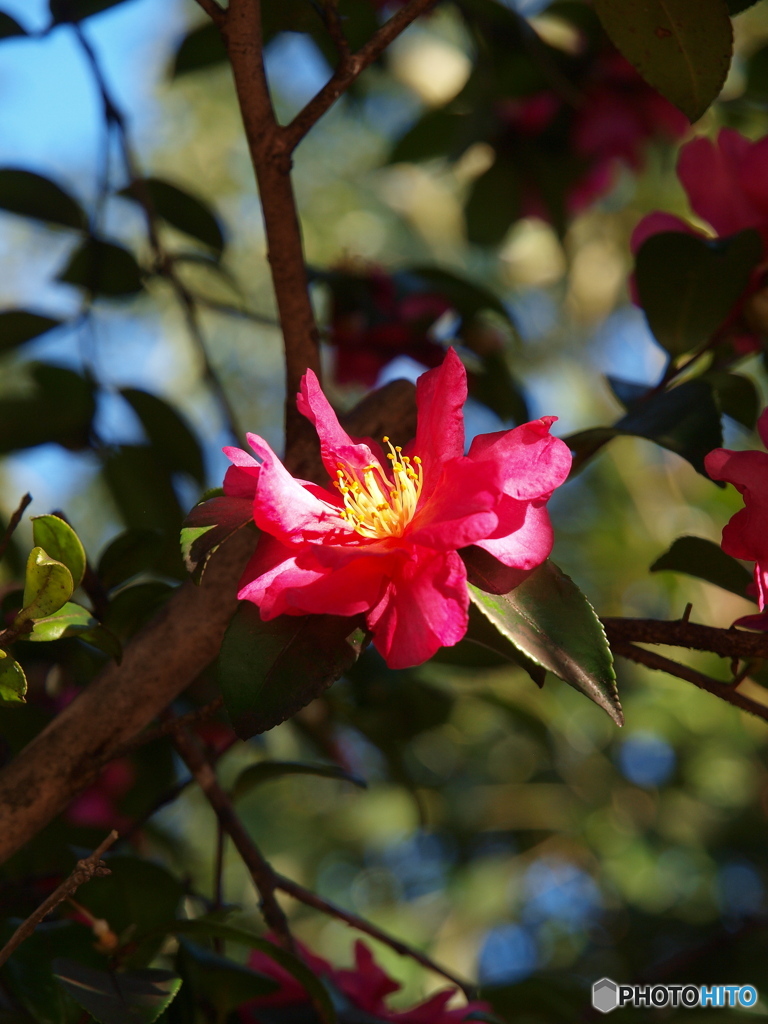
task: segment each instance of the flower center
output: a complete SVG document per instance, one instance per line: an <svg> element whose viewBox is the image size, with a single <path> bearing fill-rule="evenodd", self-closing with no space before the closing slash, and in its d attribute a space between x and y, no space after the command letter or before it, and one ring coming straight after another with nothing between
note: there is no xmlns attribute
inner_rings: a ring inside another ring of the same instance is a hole
<svg viewBox="0 0 768 1024"><path fill-rule="evenodd" d="M335 485L343 495L344 506L340 514L357 533L368 539L402 536L416 510L422 487L421 459L415 455L412 460L407 456L403 456L401 447L392 445L387 436L382 439L391 451L388 455L394 480L390 479L378 463L372 463L360 471L338 463Z"/></svg>

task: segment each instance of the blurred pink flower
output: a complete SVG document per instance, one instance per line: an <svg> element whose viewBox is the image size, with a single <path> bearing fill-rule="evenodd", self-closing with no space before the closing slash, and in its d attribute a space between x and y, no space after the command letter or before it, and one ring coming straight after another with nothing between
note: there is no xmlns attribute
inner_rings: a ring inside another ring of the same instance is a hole
<svg viewBox="0 0 768 1024"><path fill-rule="evenodd" d="M301 957L317 976L326 980L355 1008L380 1020L401 1024L458 1024L472 1013L492 1011L490 1005L476 1000L450 1009L448 1005L456 994L456 990L448 989L438 992L422 1003L407 1010L395 1011L387 1007L387 997L400 989L399 983L392 979L375 961L372 953L363 941L357 941L354 948L355 964L351 969L337 968L300 946ZM308 1003L308 996L303 987L295 978L264 953L253 952L247 964L253 969L277 981L281 985L278 991L251 1001L239 1008L239 1015L243 1024L258 1024L260 1009Z"/></svg>
<svg viewBox="0 0 768 1024"><path fill-rule="evenodd" d="M736 452L718 448L706 456L705 465L711 479L726 481L734 485L743 497L745 507L734 515L723 530L721 549L734 557L755 562L754 577L754 589L761 614L744 616L733 624L760 630L768 630L768 527L768 453L754 450ZM764 445L768 448L768 409L765 409L758 420L758 430Z"/></svg>
<svg viewBox="0 0 768 1024"><path fill-rule="evenodd" d="M64 815L71 824L97 828L125 828L132 821L118 810L118 802L132 787L136 778L136 768L128 758L120 758L108 763L101 771L96 781L80 793L69 805Z"/></svg>
<svg viewBox="0 0 768 1024"><path fill-rule="evenodd" d="M441 366L422 375L417 384L417 437L403 450L384 439L388 452L372 441L355 441L344 432L311 370L304 378L297 406L318 430L322 458L336 491L293 478L262 437L247 435L260 463L238 448L223 449L233 463L224 480L225 495L235 500L253 497L253 517L263 534L242 578L238 596L259 606L262 619L311 613L350 616L365 614L375 644L391 668L404 668L428 660L440 646L453 646L467 632L467 573L458 549L477 544L506 566L529 571L548 558L554 539L545 503L570 472L571 455L565 443L550 436L552 416L513 429L476 437L465 457L463 407L467 394L466 372L454 350L450 350Z"/></svg>

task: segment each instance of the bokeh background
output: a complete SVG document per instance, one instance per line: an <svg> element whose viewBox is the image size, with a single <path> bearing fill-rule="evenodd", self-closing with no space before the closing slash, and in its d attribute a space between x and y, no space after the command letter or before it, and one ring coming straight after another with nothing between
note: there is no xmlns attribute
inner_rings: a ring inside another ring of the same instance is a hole
<svg viewBox="0 0 768 1024"><path fill-rule="evenodd" d="M285 777L244 796L237 807L276 868L419 946L454 970L497 987L493 1005L510 1019L576 1019L586 1009L585 987L600 977L768 984L765 955L768 782L765 724L678 680L619 662L619 689L627 723L620 731L602 710L552 676L540 691L519 667L450 657L407 672L391 672L369 651L354 671L291 722L232 748L220 760L221 777L229 786L246 766L261 759L318 760L333 754L368 782L368 790L323 778ZM621 411L604 380L607 374L650 385L663 370L664 356L629 297L630 235L640 217L657 208L691 216L674 171L677 142L646 142L641 167L619 169L606 192L558 228L537 216L520 217L493 247L468 242L463 203L494 155L486 141L473 142L456 160L391 161L394 146L426 111L439 109L460 93L481 55L455 5L446 2L403 34L388 54L315 128L296 154L295 179L318 318L327 338L333 313L326 270L398 272L403 266L436 265L483 284L500 298L518 330L492 327L533 416L556 414L558 435L615 421ZM229 431L168 284L153 278L137 296L85 303L82 289L56 280L78 241L73 232L0 211L0 308L29 308L67 322L0 357L0 405L28 394L33 360L71 369L98 381L97 407L87 443L2 444L0 509L6 520L26 490L34 495L33 514L61 508L78 531L93 562L125 527L167 527L223 476ZM200 297L200 325L210 359L240 425L281 448L283 373L260 211L229 71L221 64L174 75L174 58L184 37L205 20L191 1L127 0L82 23L127 122L141 169L206 199L221 220L227 240L220 271L191 263L182 274ZM554 557L603 615L679 617L690 601L693 620L723 627L754 606L710 585L648 568L681 533L714 540L741 502L733 489L719 490L681 458L639 438L619 438L557 493L550 504L557 537ZM69 25L47 30L50 14L43 0L3 0L2 9L35 36L0 43L0 166L30 169L51 178L97 212L100 231L148 260L144 225L134 203L102 192L106 166L114 189L126 184L115 139L107 146L94 76ZM11 913L31 866L42 877L113 823L144 819L158 797L183 774L167 749L120 762L7 872L2 897ZM204 474L169 473L178 508L157 513L130 479L116 483L105 469L105 454L147 441L141 421L120 390L139 388L164 398L187 420L203 452ZM182 879L190 906L215 894L216 828L201 794L190 790L148 819L125 846ZM720 101L694 129L709 134L728 124L757 139L768 127L754 56L768 43L768 13L760 3L736 19L736 59ZM0 712L8 756L82 684L99 660L72 641L60 641L59 660L33 652L28 707ZM308 34L281 32L267 46L267 67L279 113L288 119L330 76L328 60ZM293 907L297 932L315 951L337 962L348 961L353 932L337 922ZM226 851L220 900L254 923L258 917L251 882L233 850ZM573 26L545 2L517 3L538 37L563 50L576 45ZM378 958L403 983L402 1004L440 986L440 980L381 946ZM330 392L340 406L351 406L365 388L333 381L333 352L325 346ZM467 413L470 431L496 430L504 421L478 400ZM25 523L1 578L11 585L32 539ZM131 580L159 602L172 574L149 570ZM757 446L756 437L726 418L727 446ZM765 374L759 352L739 367L765 393ZM690 663L726 679L726 664L691 654ZM204 676L189 699L201 703L214 691ZM403 357L381 379L417 372ZM195 249L167 228L167 245ZM755 681L746 692L766 702Z"/></svg>

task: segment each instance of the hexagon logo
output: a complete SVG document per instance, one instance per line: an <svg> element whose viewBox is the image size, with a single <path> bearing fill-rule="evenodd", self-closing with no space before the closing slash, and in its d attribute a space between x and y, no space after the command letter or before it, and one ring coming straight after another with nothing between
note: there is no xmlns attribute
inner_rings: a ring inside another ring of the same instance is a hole
<svg viewBox="0 0 768 1024"><path fill-rule="evenodd" d="M593 984L592 993L592 1006L601 1013L608 1013L615 1009L618 1005L618 985L608 978L603 978Z"/></svg>

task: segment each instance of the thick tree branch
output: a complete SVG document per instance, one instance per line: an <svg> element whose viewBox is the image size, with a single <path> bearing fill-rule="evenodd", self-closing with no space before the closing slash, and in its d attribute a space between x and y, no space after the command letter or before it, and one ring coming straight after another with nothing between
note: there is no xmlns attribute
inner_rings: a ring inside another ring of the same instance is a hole
<svg viewBox="0 0 768 1024"><path fill-rule="evenodd" d="M23 941L33 934L38 924L61 903L72 896L79 887L94 877L109 875L110 871L101 859L102 855L111 847L118 838L118 833L113 830L91 855L78 861L74 870L17 929L5 945L0 951L0 966L4 964Z"/></svg>
<svg viewBox="0 0 768 1024"><path fill-rule="evenodd" d="M603 622L609 641L625 641L674 646L714 653L728 658L768 658L768 634L747 632L732 628L725 629L701 625L682 620L664 621L651 619L605 618Z"/></svg>
<svg viewBox="0 0 768 1024"><path fill-rule="evenodd" d="M652 669L662 671L692 683L699 688L719 697L728 703L742 710L768 721L768 707L738 692L734 685L717 680L666 657L624 641L613 641L611 645L615 654Z"/></svg>
<svg viewBox="0 0 768 1024"><path fill-rule="evenodd" d="M339 65L331 78L309 103L303 108L283 131L283 139L288 149L292 152L307 133L349 87L363 71L375 61L383 52L414 20L432 7L437 0L408 0L374 35L360 50L353 54L342 54Z"/></svg>

